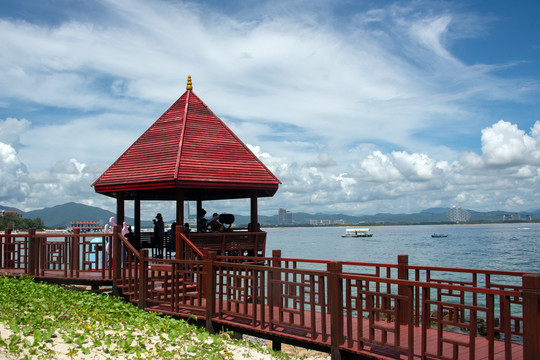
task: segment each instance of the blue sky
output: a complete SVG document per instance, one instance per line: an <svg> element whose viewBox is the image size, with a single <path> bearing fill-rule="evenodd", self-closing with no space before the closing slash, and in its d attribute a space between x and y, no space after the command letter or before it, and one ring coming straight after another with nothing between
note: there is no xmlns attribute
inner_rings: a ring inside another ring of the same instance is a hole
<svg viewBox="0 0 540 360"><path fill-rule="evenodd" d="M259 207L262 214L275 214L280 206L292 211L361 214L413 212L432 207L456 205L473 210L524 211L538 207L540 150L540 30L535 23L540 6L536 1L294 1L143 1L133 0L67 1L2 1L0 5L0 175L0 204L30 210L74 201L114 210L113 200L96 194L89 185L184 92L187 76L192 75L195 92L284 183L274 198L261 200ZM207 205L211 210L249 213L248 201L225 201ZM157 207L165 214L173 214L174 204L143 204L149 218Z"/></svg>

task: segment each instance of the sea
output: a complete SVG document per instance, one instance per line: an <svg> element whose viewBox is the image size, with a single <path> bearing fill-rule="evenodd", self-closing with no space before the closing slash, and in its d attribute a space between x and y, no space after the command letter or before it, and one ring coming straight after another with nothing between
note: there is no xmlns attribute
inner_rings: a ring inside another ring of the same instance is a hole
<svg viewBox="0 0 540 360"><path fill-rule="evenodd" d="M398 255L408 255L409 265L511 271L540 272L540 224L513 223L509 224L488 224L474 225L464 224L428 226L424 225L394 226L370 226L373 237L365 238L348 238L340 236L345 233L345 227L310 227L264 228L267 233L266 256L271 256L273 249L280 249L282 258L292 258L396 264ZM443 238L434 238L430 236L435 233L449 235Z"/></svg>

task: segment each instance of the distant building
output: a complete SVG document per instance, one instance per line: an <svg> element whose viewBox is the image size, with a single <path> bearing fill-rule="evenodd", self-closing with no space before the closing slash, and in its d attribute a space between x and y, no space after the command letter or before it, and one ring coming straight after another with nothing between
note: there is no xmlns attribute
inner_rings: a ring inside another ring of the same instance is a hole
<svg viewBox="0 0 540 360"><path fill-rule="evenodd" d="M190 219L190 209L189 202L186 201L184 204L184 219Z"/></svg>
<svg viewBox="0 0 540 360"><path fill-rule="evenodd" d="M280 208L278 211L278 225L289 225L293 223L293 215L291 211L288 211L284 208Z"/></svg>
<svg viewBox="0 0 540 360"><path fill-rule="evenodd" d="M343 225L345 224L345 220L341 219L336 219L338 220L334 220L334 224L339 225Z"/></svg>
<svg viewBox="0 0 540 360"><path fill-rule="evenodd" d="M71 232L77 229L82 233L93 232L98 232L102 230L103 229L100 223L98 222L94 222L88 221L90 222L80 221L75 221L70 223L70 227L67 230Z"/></svg>
<svg viewBox="0 0 540 360"><path fill-rule="evenodd" d="M519 213L514 213L512 214L507 214L503 215L503 221L532 221L532 219L531 215L527 215L521 216L521 214Z"/></svg>
<svg viewBox="0 0 540 360"><path fill-rule="evenodd" d="M14 215L18 217L22 217L22 214L21 214L16 211L4 210L0 210L0 216L2 216L10 214Z"/></svg>
<svg viewBox="0 0 540 360"><path fill-rule="evenodd" d="M458 223L468 222L471 218L471 214L458 206L453 206L446 214L447 218L451 221Z"/></svg>

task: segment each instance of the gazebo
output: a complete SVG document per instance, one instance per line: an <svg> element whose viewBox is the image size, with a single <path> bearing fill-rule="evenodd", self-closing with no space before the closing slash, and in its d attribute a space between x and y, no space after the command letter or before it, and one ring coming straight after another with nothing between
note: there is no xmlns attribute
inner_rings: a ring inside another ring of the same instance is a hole
<svg viewBox="0 0 540 360"><path fill-rule="evenodd" d="M277 178L192 90L191 76L188 76L186 92L137 139L92 185L96 192L115 198L117 205L117 220L120 225L125 219L125 201L130 200L134 201L135 236L140 239L141 201L163 200L168 201L176 201L176 223L182 225L184 217L184 201L197 201L197 214L202 208L202 201L246 198L251 199L249 231L258 231L258 198L274 196L281 182Z"/></svg>

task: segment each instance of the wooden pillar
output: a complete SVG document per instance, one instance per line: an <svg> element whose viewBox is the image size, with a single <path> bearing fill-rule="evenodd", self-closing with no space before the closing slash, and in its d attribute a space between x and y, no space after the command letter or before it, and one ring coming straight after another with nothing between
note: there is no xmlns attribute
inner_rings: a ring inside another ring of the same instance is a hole
<svg viewBox="0 0 540 360"><path fill-rule="evenodd" d="M540 274L525 274L523 277L523 334L524 360L535 360L540 359Z"/></svg>
<svg viewBox="0 0 540 360"><path fill-rule="evenodd" d="M4 259L3 262L5 267L9 268L14 267L12 260L12 254L11 250L13 247L13 240L11 236L9 235L12 233L12 229L6 228L5 227L4 248L5 250L3 255Z"/></svg>
<svg viewBox="0 0 540 360"><path fill-rule="evenodd" d="M184 239L181 235L183 228L184 227L177 224L175 231L175 259L179 260L183 260L185 257L184 251L185 247L185 243Z"/></svg>
<svg viewBox="0 0 540 360"><path fill-rule="evenodd" d="M35 236L37 230L31 227L28 231L28 252L29 252L27 273L30 275L37 275L38 261L39 257L37 240Z"/></svg>
<svg viewBox="0 0 540 360"><path fill-rule="evenodd" d="M119 235L121 231L121 225L115 225L113 231L112 238L112 257L111 257L113 272L113 292L115 295L119 295L118 287L118 282L121 276L121 263L122 265L120 239Z"/></svg>
<svg viewBox="0 0 540 360"><path fill-rule="evenodd" d="M137 244L141 245L141 216L140 199L139 195L136 195L134 201L134 221L135 233L135 237Z"/></svg>
<svg viewBox="0 0 540 360"><path fill-rule="evenodd" d="M282 255L281 250L277 249L272 249L272 258L271 265L273 269L269 273L269 295L270 299L269 300L270 322L272 322L275 313L274 309L279 309L281 305L280 302L280 295L282 290L281 275L279 268L281 268L281 263L280 259ZM273 339L272 342L272 350L277 351L281 351L282 344L279 340Z"/></svg>
<svg viewBox="0 0 540 360"><path fill-rule="evenodd" d="M140 252L139 280L139 298L138 307L143 310L146 306L146 304L148 285L147 275L148 273L148 249L141 249Z"/></svg>
<svg viewBox="0 0 540 360"><path fill-rule="evenodd" d="M176 191L176 219L177 227L183 227L184 219L184 189L182 188L177 188Z"/></svg>
<svg viewBox="0 0 540 360"><path fill-rule="evenodd" d="M270 278L269 284L271 285L269 290L271 314L273 314L273 307L279 307L280 303L280 294L282 290L281 277L281 273L278 268L281 268L281 263L280 259L282 254L280 249L272 249L272 260L271 265L273 269L269 274Z"/></svg>
<svg viewBox="0 0 540 360"><path fill-rule="evenodd" d="M214 269L214 265L213 264L216 258L216 251L208 251L204 264L204 275L203 286L205 294L206 302L206 330L210 333L215 333L214 325L212 320L215 316L216 292L216 281Z"/></svg>
<svg viewBox="0 0 540 360"><path fill-rule="evenodd" d="M196 203L196 220L197 218L196 225L196 230L194 231L198 231L198 223L199 215L203 207L202 206L202 201L200 197L198 197Z"/></svg>
<svg viewBox="0 0 540 360"><path fill-rule="evenodd" d="M343 286L339 275L342 271L342 263L333 261L327 264L328 278L328 301L331 326L331 360L341 360L343 357L339 347L343 342Z"/></svg>
<svg viewBox="0 0 540 360"><path fill-rule="evenodd" d="M73 277L75 273L78 275L79 266L80 244L80 229L73 229L72 245L71 250L71 261L69 262L70 276L71 277Z"/></svg>
<svg viewBox="0 0 540 360"><path fill-rule="evenodd" d="M408 267L408 255L398 255L398 279L403 280L409 280ZM408 325L409 314L408 313L409 304L399 301L399 306L398 313L400 324L404 325ZM408 286L402 285L398 285L398 293L399 295L408 297ZM413 299L409 297L409 301L413 301Z"/></svg>
<svg viewBox="0 0 540 360"><path fill-rule="evenodd" d="M253 191L251 195L251 209L250 228L247 230L252 232L256 231L259 231L258 222L258 206L257 202L258 200L256 191Z"/></svg>
<svg viewBox="0 0 540 360"><path fill-rule="evenodd" d="M116 223L121 226L122 226L124 221L125 221L125 193L121 192L120 192L118 193L117 194L117 208L116 210L117 214L116 219Z"/></svg>

